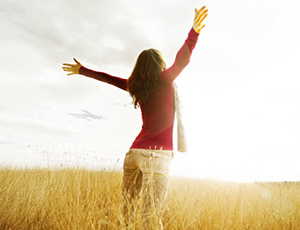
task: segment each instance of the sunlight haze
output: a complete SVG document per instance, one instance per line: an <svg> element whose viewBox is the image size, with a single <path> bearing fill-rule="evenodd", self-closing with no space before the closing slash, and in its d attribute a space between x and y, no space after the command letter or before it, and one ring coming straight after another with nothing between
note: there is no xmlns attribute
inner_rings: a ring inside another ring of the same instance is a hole
<svg viewBox="0 0 300 230"><path fill-rule="evenodd" d="M0 4L1 35L0 40L0 165L18 167L47 166L81 166L95 169L108 168L121 168L125 154L140 130L142 123L139 109L134 109L129 95L116 88L83 76L68 77L61 69L63 63L71 63L74 56L86 67L128 79L139 53L144 49L155 48L162 52L168 67L172 64L192 25L194 9L206 5L210 11L189 64L176 81L181 95L188 139L188 153L175 153L171 174L175 175L238 181L279 181L300 180L299 166L300 144L300 77L299 64L300 42L299 15L300 4L297 0L279 1L232 0L228 1L215 0L209 1L160 0L144 1L97 1L93 0L81 1L34 1L2 0Z"/></svg>

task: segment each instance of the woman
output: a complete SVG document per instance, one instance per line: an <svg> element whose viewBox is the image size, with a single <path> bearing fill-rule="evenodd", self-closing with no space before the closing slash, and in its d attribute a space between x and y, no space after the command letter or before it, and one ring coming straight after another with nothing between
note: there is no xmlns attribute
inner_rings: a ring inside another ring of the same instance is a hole
<svg viewBox="0 0 300 230"><path fill-rule="evenodd" d="M205 26L202 22L207 17L207 10L205 6L198 10L196 8L193 26L188 35L188 37L176 56L175 62L171 67L166 69L166 65L160 52L154 49L144 50L139 56L137 60L131 76L127 79L118 78L102 72L98 72L88 69L83 66L74 58L75 64L64 64L63 70L70 73L67 75L80 74L104 82L111 84L121 89L129 92L133 99L135 109L138 105L141 109L143 124L141 131L134 141L124 160L123 173L123 187L124 213L125 221L129 224L134 215L134 206L142 190L142 214L144 226L148 226L148 229L158 226L162 228L161 218L169 184L169 163L173 156L173 135L174 113L174 100L173 96L174 92L173 82L189 62L191 54L196 44L201 29Z"/></svg>

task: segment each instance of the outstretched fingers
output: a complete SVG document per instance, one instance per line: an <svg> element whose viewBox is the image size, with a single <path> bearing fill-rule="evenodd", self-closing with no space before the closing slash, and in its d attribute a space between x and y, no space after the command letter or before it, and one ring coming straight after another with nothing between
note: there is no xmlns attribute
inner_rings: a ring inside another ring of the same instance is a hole
<svg viewBox="0 0 300 230"><path fill-rule="evenodd" d="M208 9L206 9L206 6L204 6L199 9L200 10L195 9L195 14L193 27L197 33L201 33L200 32L203 27L205 27L205 24L202 25L202 23L207 16Z"/></svg>
<svg viewBox="0 0 300 230"><path fill-rule="evenodd" d="M203 16L200 21L199 24L202 24L203 20L207 17L207 14L203 15Z"/></svg>
<svg viewBox="0 0 300 230"><path fill-rule="evenodd" d="M73 74L73 69L70 67L62 67L62 69L66 72L70 72L70 73L66 75L69 75Z"/></svg>
<svg viewBox="0 0 300 230"><path fill-rule="evenodd" d="M63 67L61 68L65 71L71 71L73 69L70 67Z"/></svg>
<svg viewBox="0 0 300 230"><path fill-rule="evenodd" d="M67 72L71 72L68 74L67 75L79 74L79 69L80 69L82 65L78 60L77 62L76 58L73 58L73 60L74 60L76 64L73 64L63 63L63 65L62 69Z"/></svg>
<svg viewBox="0 0 300 230"><path fill-rule="evenodd" d="M73 59L78 65L82 65L81 64L80 62L75 59L77 58L73 58Z"/></svg>
<svg viewBox="0 0 300 230"><path fill-rule="evenodd" d="M205 9L205 7L203 7L198 11L197 11L195 19L195 23L199 25L199 23L200 25L203 21L207 16L208 9Z"/></svg>
<svg viewBox="0 0 300 230"><path fill-rule="evenodd" d="M70 66L71 67L76 65L74 64L73 64L63 63L64 66Z"/></svg>
<svg viewBox="0 0 300 230"><path fill-rule="evenodd" d="M72 66L70 67L74 66L78 66L76 65L82 66L82 64L75 58L72 59L74 60L76 64L72 64L64 63L62 64L66 66Z"/></svg>
<svg viewBox="0 0 300 230"><path fill-rule="evenodd" d="M197 12L199 12L203 11L206 7L207 6L202 6L204 7L201 7L198 11L196 7L195 9L195 14L196 16Z"/></svg>

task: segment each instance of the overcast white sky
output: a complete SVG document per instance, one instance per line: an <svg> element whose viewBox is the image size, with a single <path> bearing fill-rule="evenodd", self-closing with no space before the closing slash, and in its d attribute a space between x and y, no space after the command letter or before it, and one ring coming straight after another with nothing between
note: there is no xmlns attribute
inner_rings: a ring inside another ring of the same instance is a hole
<svg viewBox="0 0 300 230"><path fill-rule="evenodd" d="M71 62L74 56L87 67L127 78L130 74L138 54L144 49L154 47L162 51L168 65L172 64L177 51L183 43L192 25L194 7L205 5L209 8L209 15L206 20L207 25L201 34L189 65L177 80L182 96L188 134L189 153L175 155L172 174L241 181L262 180L300 180L299 164L300 144L300 73L299 69L300 37L299 17L300 4L297 0L277 1L272 0L187 1L183 0L119 1L104 1L30 0L26 1L10 0L0 0L0 64L0 165L27 166L78 165L98 167L105 165L121 167L125 153L140 130L141 124L140 111L133 108L130 97L125 93L113 87L82 76L67 77L61 68L63 62Z"/></svg>

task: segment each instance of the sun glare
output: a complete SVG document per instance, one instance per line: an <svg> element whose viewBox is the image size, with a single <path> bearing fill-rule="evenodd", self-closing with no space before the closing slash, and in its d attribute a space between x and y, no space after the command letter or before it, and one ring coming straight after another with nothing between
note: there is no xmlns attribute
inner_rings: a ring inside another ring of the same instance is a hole
<svg viewBox="0 0 300 230"><path fill-rule="evenodd" d="M207 80L205 87L202 79L196 79L193 77L193 84L190 84L191 76L195 76L194 72L190 69L182 75L178 82L183 108L185 125L187 134L188 153L177 153L173 161L173 174L191 177L210 178L221 180L244 182L259 181L288 181L299 180L298 168L296 164L298 157L292 134L294 131L282 122L273 122L282 118L285 112L273 114L278 109L271 103L273 99L265 91L261 92L257 91L256 94L249 96L249 93L252 89L245 87L245 92L239 89L241 82L237 82L235 86L228 87L228 84L222 88L212 83L218 79ZM289 138L282 134L289 134Z"/></svg>

